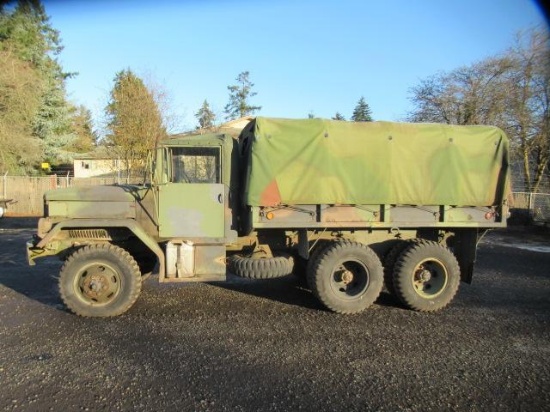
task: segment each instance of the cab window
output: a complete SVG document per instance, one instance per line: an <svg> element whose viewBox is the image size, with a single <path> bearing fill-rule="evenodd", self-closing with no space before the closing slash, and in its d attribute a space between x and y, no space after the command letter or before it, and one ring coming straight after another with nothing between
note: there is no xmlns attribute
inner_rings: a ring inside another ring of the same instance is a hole
<svg viewBox="0 0 550 412"><path fill-rule="evenodd" d="M171 149L172 169L172 175L171 182L176 183L221 183L220 162L220 147L180 147Z"/></svg>

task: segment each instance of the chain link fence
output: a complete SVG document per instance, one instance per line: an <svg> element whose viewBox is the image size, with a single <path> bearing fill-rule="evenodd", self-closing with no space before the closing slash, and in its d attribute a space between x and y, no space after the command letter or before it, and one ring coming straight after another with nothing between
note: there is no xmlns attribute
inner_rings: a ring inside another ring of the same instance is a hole
<svg viewBox="0 0 550 412"><path fill-rule="evenodd" d="M550 175L545 175L540 183L537 187L536 192L532 191L522 179L522 173L517 170L511 180L513 195L511 206L512 217L509 221L510 224L527 224L531 223L549 225L550 223Z"/></svg>
<svg viewBox="0 0 550 412"><path fill-rule="evenodd" d="M527 218L535 223L542 224L550 224L550 193L513 192L512 212L517 212L521 211Z"/></svg>

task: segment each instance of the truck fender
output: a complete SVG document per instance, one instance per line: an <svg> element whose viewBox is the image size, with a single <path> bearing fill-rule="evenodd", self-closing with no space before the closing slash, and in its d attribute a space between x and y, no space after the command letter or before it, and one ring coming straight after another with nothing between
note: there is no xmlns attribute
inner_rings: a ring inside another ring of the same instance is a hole
<svg viewBox="0 0 550 412"><path fill-rule="evenodd" d="M150 249L157 256L159 263L159 271L161 276L164 276L165 270L165 265L164 252L155 240L145 232L135 220L131 219L101 219L99 220L93 219L88 220L84 219L80 219L76 220L68 220L59 222L48 232L49 233L34 246L37 248L45 248L48 243L52 241L61 230L71 228L103 228L108 227L112 228L117 227L123 227L128 229Z"/></svg>

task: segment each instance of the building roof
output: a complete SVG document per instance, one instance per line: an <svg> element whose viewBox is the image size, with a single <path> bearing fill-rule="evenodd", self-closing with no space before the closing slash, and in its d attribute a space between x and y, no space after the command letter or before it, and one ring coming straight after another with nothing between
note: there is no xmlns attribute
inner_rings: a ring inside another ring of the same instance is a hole
<svg viewBox="0 0 550 412"><path fill-rule="evenodd" d="M255 116L245 116L240 118L229 121L218 126L215 126L211 128L198 129L187 132L170 135L169 139L182 137L200 134L205 134L220 133L227 134L235 138L238 137L241 132L246 126L250 121L254 120Z"/></svg>
<svg viewBox="0 0 550 412"><path fill-rule="evenodd" d="M87 153L77 154L73 156L73 160L77 161L78 160L84 160L111 159L115 158L112 153L112 149L104 146L98 146L92 151Z"/></svg>

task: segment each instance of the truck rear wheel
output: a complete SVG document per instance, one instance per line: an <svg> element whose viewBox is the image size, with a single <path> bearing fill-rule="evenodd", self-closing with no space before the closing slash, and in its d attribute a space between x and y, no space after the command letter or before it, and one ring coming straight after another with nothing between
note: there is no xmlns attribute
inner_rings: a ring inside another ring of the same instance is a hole
<svg viewBox="0 0 550 412"><path fill-rule="evenodd" d="M66 306L77 315L88 317L107 317L119 315L128 310L135 302L140 294L142 282L140 270L137 263L128 252L121 248L110 244L96 244L86 246L76 251L67 259L60 272L59 284L61 297Z"/></svg>
<svg viewBox="0 0 550 412"><path fill-rule="evenodd" d="M460 279L460 271L458 263L451 251L435 242L431 241L420 241L409 246L400 256L396 264L393 276L393 284L396 295L404 305L414 310L424 312L433 312L442 309L452 301L458 290Z"/></svg>
<svg viewBox="0 0 550 412"><path fill-rule="evenodd" d="M326 307L335 312L345 314L359 313L371 305L379 297L383 284L383 268L377 255L367 245L347 240L340 240L326 246L316 258L311 269L308 274L308 283L313 293Z"/></svg>
<svg viewBox="0 0 550 412"><path fill-rule="evenodd" d="M408 240L398 240L396 243L384 257L383 261L384 273L384 283L388 292L393 295L395 295L395 289L393 283L393 274L395 267L397 261L401 255L412 243L417 241L417 239L410 239Z"/></svg>
<svg viewBox="0 0 550 412"><path fill-rule="evenodd" d="M307 263L305 274L306 274L306 278L310 276L309 274L315 271L314 267L315 263L317 260L319 255L330 245L335 241L320 240L313 250Z"/></svg>

